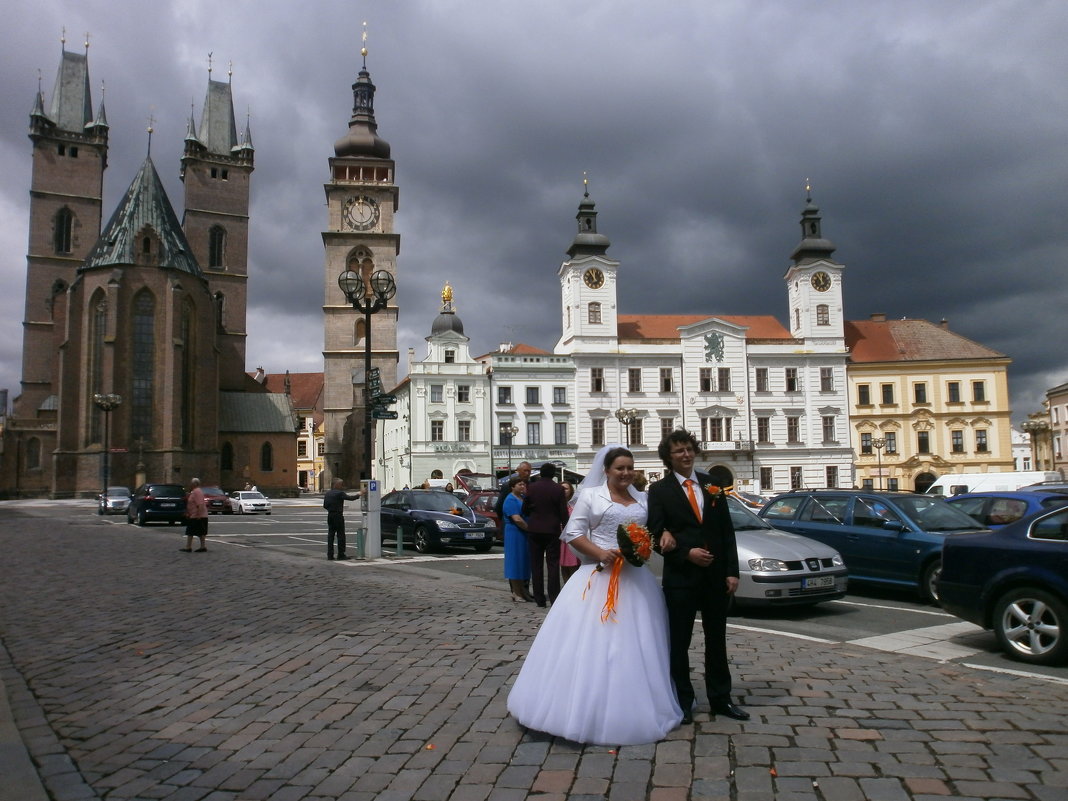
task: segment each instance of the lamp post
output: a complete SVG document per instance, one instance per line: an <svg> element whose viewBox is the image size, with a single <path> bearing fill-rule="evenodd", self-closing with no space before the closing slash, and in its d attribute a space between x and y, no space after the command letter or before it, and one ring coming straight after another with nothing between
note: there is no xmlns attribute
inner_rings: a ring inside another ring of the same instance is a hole
<svg viewBox="0 0 1068 801"><path fill-rule="evenodd" d="M881 463L881 453L886 444L885 438L881 437L876 437L871 440L872 447L877 451L879 483L879 490L883 490L883 479Z"/></svg>
<svg viewBox="0 0 1068 801"><path fill-rule="evenodd" d="M107 488L109 481L110 422L110 413L121 404L122 400L120 395L112 393L95 393L92 398L94 404L102 411L104 418L103 467L103 495L106 499ZM98 506L99 513L103 514L104 510L103 506Z"/></svg>
<svg viewBox="0 0 1068 801"><path fill-rule="evenodd" d="M638 418L639 410L632 408L620 408L615 411L614 416L619 420L625 431L625 440L628 450L631 446L630 435L631 432L630 425Z"/></svg>
<svg viewBox="0 0 1068 801"><path fill-rule="evenodd" d="M364 356L364 416L363 471L365 479L371 479L373 455L371 446L373 425L372 400L370 392L371 366L371 315L385 308L396 293L396 285L393 277L387 270L379 270L370 275L369 280L352 270L347 269L338 276L338 285L354 309L363 313L365 317L364 337L365 341Z"/></svg>
<svg viewBox="0 0 1068 801"><path fill-rule="evenodd" d="M519 433L519 429L513 424L511 424L501 429L501 433L507 434L508 438L508 475L511 476L512 468L512 447L515 436Z"/></svg>

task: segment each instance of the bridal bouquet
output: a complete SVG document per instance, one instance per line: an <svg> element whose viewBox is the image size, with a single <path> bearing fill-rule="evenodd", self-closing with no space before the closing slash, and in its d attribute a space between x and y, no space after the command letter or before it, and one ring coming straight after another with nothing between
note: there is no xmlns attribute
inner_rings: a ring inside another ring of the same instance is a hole
<svg viewBox="0 0 1068 801"><path fill-rule="evenodd" d="M619 525L617 529L617 541L623 558L613 562L606 594L606 599L601 615L602 623L614 617L619 593L619 580L624 560L637 567L642 567L652 554L652 536L646 527L635 522Z"/></svg>

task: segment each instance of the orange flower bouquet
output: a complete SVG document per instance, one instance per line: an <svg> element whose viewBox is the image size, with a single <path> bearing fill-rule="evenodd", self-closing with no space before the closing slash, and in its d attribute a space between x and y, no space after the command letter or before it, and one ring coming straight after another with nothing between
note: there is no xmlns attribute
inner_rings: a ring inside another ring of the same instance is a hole
<svg viewBox="0 0 1068 801"><path fill-rule="evenodd" d="M602 622L606 622L610 617L614 617L619 591L619 580L624 560L637 567L643 566L652 555L652 536L646 527L634 522L617 527L617 540L623 558L615 560L612 566L605 602L601 615Z"/></svg>

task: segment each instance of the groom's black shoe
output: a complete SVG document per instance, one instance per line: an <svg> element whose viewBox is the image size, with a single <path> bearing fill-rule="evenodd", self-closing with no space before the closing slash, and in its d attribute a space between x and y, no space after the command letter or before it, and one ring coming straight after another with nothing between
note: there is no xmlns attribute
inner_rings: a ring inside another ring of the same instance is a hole
<svg viewBox="0 0 1068 801"><path fill-rule="evenodd" d="M732 719L742 721L746 721L750 719L750 714L743 709L729 702L723 702L713 706L711 711L717 715L723 715Z"/></svg>
<svg viewBox="0 0 1068 801"><path fill-rule="evenodd" d="M693 723L693 717L691 712L684 712L682 716L681 723L683 725L688 725Z"/></svg>

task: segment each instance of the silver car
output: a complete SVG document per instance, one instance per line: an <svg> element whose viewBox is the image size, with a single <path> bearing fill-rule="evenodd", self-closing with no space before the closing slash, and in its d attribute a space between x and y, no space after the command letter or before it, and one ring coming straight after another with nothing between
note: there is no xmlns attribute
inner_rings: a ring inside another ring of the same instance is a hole
<svg viewBox="0 0 1068 801"><path fill-rule="evenodd" d="M128 487L118 486L109 486L106 491L98 496L98 514L102 515L107 514L122 514L126 512L132 497L132 493Z"/></svg>
<svg viewBox="0 0 1068 801"><path fill-rule="evenodd" d="M778 530L752 512L736 499L729 497L728 502L736 535L739 561L740 583L734 601L740 605L763 606L807 605L844 597L847 589L847 569L839 553L831 547L806 537Z"/></svg>

